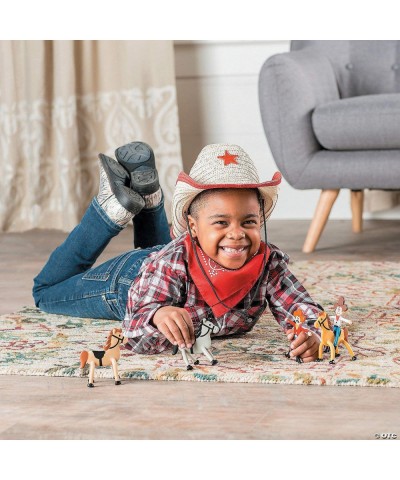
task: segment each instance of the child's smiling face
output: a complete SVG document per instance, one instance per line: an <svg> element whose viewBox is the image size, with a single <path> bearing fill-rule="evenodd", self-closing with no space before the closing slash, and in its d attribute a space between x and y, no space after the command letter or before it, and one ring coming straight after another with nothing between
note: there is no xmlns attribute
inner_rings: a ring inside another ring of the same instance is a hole
<svg viewBox="0 0 400 480"><path fill-rule="evenodd" d="M260 229L260 206L256 191L245 189L228 189L224 190L220 189L216 192L210 192L198 206L193 214L188 216L192 236L197 239L202 249L209 257L222 266L228 269L237 269L241 267L258 252L261 240Z"/></svg>

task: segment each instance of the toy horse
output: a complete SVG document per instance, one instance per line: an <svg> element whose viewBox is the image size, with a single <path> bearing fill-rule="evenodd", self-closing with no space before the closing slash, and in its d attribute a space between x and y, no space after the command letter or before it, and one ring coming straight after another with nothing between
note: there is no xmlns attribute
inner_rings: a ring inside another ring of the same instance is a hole
<svg viewBox="0 0 400 480"><path fill-rule="evenodd" d="M293 331L294 335L293 339L296 339L301 332L305 332L308 336L312 335L310 331L303 327L306 317L304 313L301 309L297 309L293 314L294 320L286 319L286 321L293 326ZM297 363L304 363L301 357L297 355L296 360ZM291 358L290 355L290 350L284 355L288 358Z"/></svg>
<svg viewBox="0 0 400 480"><path fill-rule="evenodd" d="M120 344L126 344L129 338L122 336L122 329L118 328L114 328L109 332L105 346L103 351L82 351L80 355L80 362L81 360L80 368L82 369L86 364L90 364L90 368L88 382L88 387L94 387L94 374L96 366L108 366L112 365L115 381L115 385L119 385L121 384L118 373L117 363L120 357Z"/></svg>
<svg viewBox="0 0 400 480"><path fill-rule="evenodd" d="M173 346L173 355L175 355L179 350L186 365L186 370L192 370L193 368L189 361L188 357L190 357L194 365L198 365L200 360L195 360L192 356L192 354L203 354L210 362L213 365L217 364L218 362L213 356L210 351L211 341L211 333L217 333L219 330L218 326L216 326L209 320L203 318L201 325L201 329L199 334L196 338L194 345L190 349L186 348L181 348L177 346Z"/></svg>
<svg viewBox="0 0 400 480"><path fill-rule="evenodd" d="M321 342L319 346L319 351L317 361L319 362L323 360L323 352L324 346L328 346L330 350L330 359L329 363L334 365L335 361L335 356L339 356L338 346L343 343L347 349L353 361L357 358L354 353L350 345L345 338L345 332L342 330L340 334L336 348L334 346L334 333L329 324L328 316L326 312L321 312L318 317L314 324L314 328L321 329Z"/></svg>

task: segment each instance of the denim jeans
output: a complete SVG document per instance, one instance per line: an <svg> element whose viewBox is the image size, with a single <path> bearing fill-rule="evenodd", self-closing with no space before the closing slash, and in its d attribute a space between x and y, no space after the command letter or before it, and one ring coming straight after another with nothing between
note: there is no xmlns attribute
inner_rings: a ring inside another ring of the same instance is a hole
<svg viewBox="0 0 400 480"><path fill-rule="evenodd" d="M134 229L135 249L110 260L92 269L92 267L111 239L124 228L111 221L100 206L95 197L80 222L61 245L52 253L43 269L34 280L33 295L36 306L45 312L80 317L99 318L120 320L124 318L129 288L135 279L144 260L150 253L159 250L171 240L163 200L156 208L144 209L133 219Z"/></svg>

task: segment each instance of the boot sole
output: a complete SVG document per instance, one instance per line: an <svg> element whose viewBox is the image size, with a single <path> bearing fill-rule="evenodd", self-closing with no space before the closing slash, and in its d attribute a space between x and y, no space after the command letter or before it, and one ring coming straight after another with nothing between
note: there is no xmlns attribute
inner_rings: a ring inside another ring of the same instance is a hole
<svg viewBox="0 0 400 480"><path fill-rule="evenodd" d="M143 142L132 142L116 149L115 154L117 160L124 168L128 173L130 177L130 186L136 191L141 194L151 194L156 192L159 188L159 183L158 174L155 165L155 160L153 151L150 146Z"/></svg>

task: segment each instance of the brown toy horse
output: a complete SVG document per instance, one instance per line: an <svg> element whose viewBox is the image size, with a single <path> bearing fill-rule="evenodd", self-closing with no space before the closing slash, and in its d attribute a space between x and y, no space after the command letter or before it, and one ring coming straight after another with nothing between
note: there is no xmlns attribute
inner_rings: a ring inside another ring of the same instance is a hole
<svg viewBox="0 0 400 480"><path fill-rule="evenodd" d="M350 345L345 338L345 333L342 329L340 335L336 349L333 344L334 340L334 333L330 326L329 320L326 312L321 312L318 317L314 324L314 328L321 329L321 342L319 346L319 351L318 358L315 360L321 362L323 359L323 351L325 346L328 346L330 350L330 359L329 363L334 365L335 361L335 356L339 356L338 346L343 343L347 349L353 361L357 358L354 353Z"/></svg>
<svg viewBox="0 0 400 480"><path fill-rule="evenodd" d="M80 368L83 369L87 363L90 365L89 378L87 387L94 387L94 374L96 366L112 366L115 380L115 385L119 385L121 384L118 373L117 363L120 357L120 349L119 345L127 343L129 337L122 336L122 329L118 328L114 328L109 332L106 343L104 347L104 351L82 351L80 355L80 362L81 360Z"/></svg>

